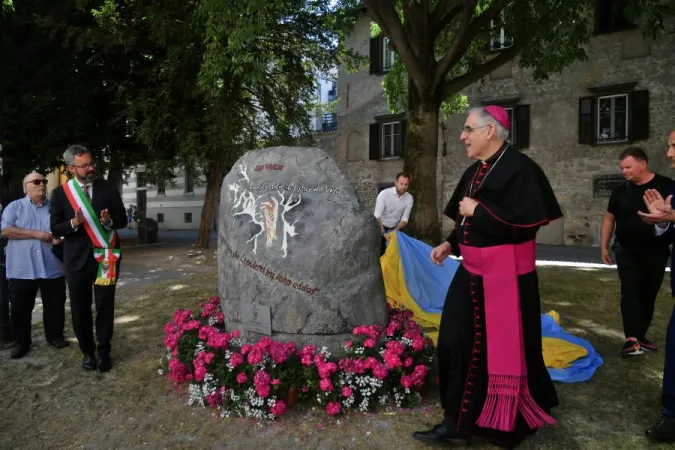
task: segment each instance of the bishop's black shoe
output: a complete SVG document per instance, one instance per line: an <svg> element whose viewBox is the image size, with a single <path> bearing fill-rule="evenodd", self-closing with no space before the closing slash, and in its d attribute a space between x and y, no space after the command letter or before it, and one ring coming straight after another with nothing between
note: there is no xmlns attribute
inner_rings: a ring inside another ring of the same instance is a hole
<svg viewBox="0 0 675 450"><path fill-rule="evenodd" d="M85 355L82 364L83 369L85 370L92 371L96 370L97 366L97 361L95 357L91 355Z"/></svg>
<svg viewBox="0 0 675 450"><path fill-rule="evenodd" d="M433 443L452 444L456 446L469 446L471 442L470 436L460 434L455 430L450 428L445 422L442 422L435 426L430 430L426 431L418 431L414 432L413 437L420 441L428 443Z"/></svg>
<svg viewBox="0 0 675 450"><path fill-rule="evenodd" d="M662 416L659 422L646 431L646 434L651 438L658 442L675 442L675 417L666 416Z"/></svg>
<svg viewBox="0 0 675 450"><path fill-rule="evenodd" d="M97 366L98 371L103 373L107 372L111 370L113 366L112 361L109 355L105 354L103 355L99 355L98 368Z"/></svg>

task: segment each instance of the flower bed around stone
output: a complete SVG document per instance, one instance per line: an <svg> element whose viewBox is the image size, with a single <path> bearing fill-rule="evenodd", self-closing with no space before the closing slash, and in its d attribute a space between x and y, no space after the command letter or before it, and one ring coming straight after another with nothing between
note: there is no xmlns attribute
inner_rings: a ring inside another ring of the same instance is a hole
<svg viewBox="0 0 675 450"><path fill-rule="evenodd" d="M176 386L187 385L190 405L209 406L216 409L222 417L241 416L264 420L272 420L281 415L298 400L308 399L323 407L328 414L336 415L351 409L370 411L382 406L413 407L422 400L421 392L428 381L434 350L432 340L425 336L420 326L414 322L410 311L390 309L388 327L360 326L353 329L353 338L345 343L345 355L340 358L333 358L326 348L318 349L311 344L299 349L292 343L277 342L265 337L257 342L244 342L238 330L226 333L219 298L215 297L199 305L198 311L176 310L172 321L165 324L166 366L168 376Z"/></svg>

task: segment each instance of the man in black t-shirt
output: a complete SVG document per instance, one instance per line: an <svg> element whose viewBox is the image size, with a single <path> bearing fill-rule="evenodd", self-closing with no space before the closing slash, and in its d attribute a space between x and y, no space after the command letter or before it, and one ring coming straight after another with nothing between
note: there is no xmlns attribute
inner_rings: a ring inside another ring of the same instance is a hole
<svg viewBox="0 0 675 450"><path fill-rule="evenodd" d="M603 263L612 264L609 249L610 239L614 231L615 238L612 248L615 255L621 286L621 310L626 341L621 351L621 356L636 355L657 350L657 345L645 338L653 317L656 297L662 284L669 255L669 241L663 237L655 235L653 225L646 224L638 214L638 211L649 212L642 197L647 189L655 189L665 198L669 193L673 181L649 170L647 157L644 151L637 147L630 147L620 154L620 168L626 180L612 191L602 226L601 252Z"/></svg>

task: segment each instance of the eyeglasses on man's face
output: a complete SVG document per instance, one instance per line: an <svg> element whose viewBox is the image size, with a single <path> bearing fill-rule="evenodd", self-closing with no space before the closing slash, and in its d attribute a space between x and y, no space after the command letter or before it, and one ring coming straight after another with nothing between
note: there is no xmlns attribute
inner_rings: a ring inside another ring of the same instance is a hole
<svg viewBox="0 0 675 450"><path fill-rule="evenodd" d="M472 127L468 125L466 125L463 127L463 131L470 134L471 133L478 129L490 126L490 124L487 124L487 125L475 127Z"/></svg>
<svg viewBox="0 0 675 450"><path fill-rule="evenodd" d="M87 163L89 164L76 165L72 165L72 167L80 169L86 169L93 168L95 167L95 163Z"/></svg>
<svg viewBox="0 0 675 450"><path fill-rule="evenodd" d="M41 185L41 184L45 186L49 183L48 182L46 179L34 179L36 180L32 180L25 183L28 184L33 184L37 186Z"/></svg>

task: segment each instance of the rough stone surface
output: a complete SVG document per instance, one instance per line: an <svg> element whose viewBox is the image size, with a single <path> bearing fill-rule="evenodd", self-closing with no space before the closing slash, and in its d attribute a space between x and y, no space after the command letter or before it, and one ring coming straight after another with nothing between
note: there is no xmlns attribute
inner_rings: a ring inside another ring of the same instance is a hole
<svg viewBox="0 0 675 450"><path fill-rule="evenodd" d="M575 245L599 245L601 222L609 199L593 196L593 178L599 175L619 174L617 156L628 144L578 145L578 110L579 98L591 95L588 87L637 82L635 90L648 89L650 93L650 139L633 143L648 151L652 168L665 175L675 177L665 158L667 135L674 125L671 105L675 104L675 86L672 82L672 68L675 64L675 35L671 34L652 42L644 42L638 29L593 37L585 49L589 59L574 64L543 82L534 82L529 71L520 68L517 63L508 63L488 77L463 91L472 106L479 106L481 102L520 97L520 104L530 104L530 149L523 150L539 164L549 178L566 217L540 230L537 240L541 243ZM403 168L403 160L370 161L368 157L369 125L377 115L390 113L382 89L383 76L370 74L366 64L359 71L350 72L343 66L339 67L338 90L340 99L338 115L338 131L336 136L318 138L317 143L334 157L347 177L355 187L360 199L368 209L373 209L380 184L393 182L395 174ZM470 163L459 137L465 116L456 114L445 121L446 130L439 133L437 176L439 216L464 170ZM365 56L369 54L370 18L363 13L344 44ZM454 224L449 219L443 218L443 230L447 233ZM447 144L447 155L442 152L444 139ZM672 16L665 27L672 26Z"/></svg>
<svg viewBox="0 0 675 450"><path fill-rule="evenodd" d="M219 276L219 290L228 329L241 328L240 301L270 306L273 338L327 346L335 353L355 326L367 324L385 324L387 317L385 296L379 260L379 232L372 212L364 209L355 192L334 161L325 151L315 148L276 147L248 152L238 161L224 180L221 195L218 246ZM249 338L261 338L258 333L244 332Z"/></svg>

